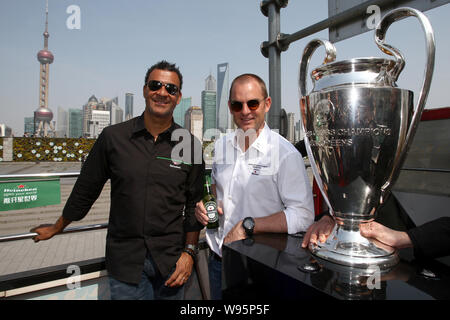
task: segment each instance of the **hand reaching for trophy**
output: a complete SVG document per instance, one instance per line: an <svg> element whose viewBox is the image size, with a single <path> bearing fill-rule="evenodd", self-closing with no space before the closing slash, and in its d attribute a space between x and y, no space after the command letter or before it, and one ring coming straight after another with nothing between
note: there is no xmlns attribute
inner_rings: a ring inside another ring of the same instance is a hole
<svg viewBox="0 0 450 320"><path fill-rule="evenodd" d="M311 225L304 236L302 243L302 248L307 248L310 243L317 245L319 240L322 243L324 243L332 231L335 225L335 222L332 217L328 215L324 215L321 219Z"/></svg>
<svg viewBox="0 0 450 320"><path fill-rule="evenodd" d="M375 221L360 224L360 234L366 238L375 240L385 245L398 249L412 247L412 243L411 240L406 232L393 230ZM332 217L328 215L324 215L322 218L309 227L302 241L302 247L307 248L310 243L316 245L320 242L324 244L335 226L335 222Z"/></svg>
<svg viewBox="0 0 450 320"><path fill-rule="evenodd" d="M377 242L379 246L387 246L399 249L413 247L416 258L422 258L424 257L433 259L450 255L450 217L442 217L406 231L398 231L385 226L375 221L364 223L360 225L360 234L364 237ZM305 235L301 247L306 248L311 244L317 245L319 242L324 243L327 239L335 226L335 221L328 215L324 215L322 218L309 227Z"/></svg>

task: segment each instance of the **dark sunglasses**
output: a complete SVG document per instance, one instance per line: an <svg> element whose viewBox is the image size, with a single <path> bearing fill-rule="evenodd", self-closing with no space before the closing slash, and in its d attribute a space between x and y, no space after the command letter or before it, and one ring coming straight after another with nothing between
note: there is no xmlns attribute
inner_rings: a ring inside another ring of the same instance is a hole
<svg viewBox="0 0 450 320"><path fill-rule="evenodd" d="M254 111L258 109L260 105L261 102L265 100L266 99L261 100L253 99L246 102L247 107L252 111ZM231 110L235 112L238 112L242 110L244 102L235 101L231 101L230 104Z"/></svg>
<svg viewBox="0 0 450 320"><path fill-rule="evenodd" d="M179 89L176 85L168 83L164 83L160 81L154 80L150 80L147 84L148 88L152 91L156 91L160 90L162 86L164 86L167 92L171 95L175 95L178 93Z"/></svg>

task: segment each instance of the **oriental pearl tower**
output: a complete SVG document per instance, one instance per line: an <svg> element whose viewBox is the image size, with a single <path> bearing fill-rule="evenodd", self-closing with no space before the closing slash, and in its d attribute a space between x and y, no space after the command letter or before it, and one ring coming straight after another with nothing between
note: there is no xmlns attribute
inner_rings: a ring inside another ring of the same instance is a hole
<svg viewBox="0 0 450 320"><path fill-rule="evenodd" d="M44 38L44 49L40 50L37 55L37 58L40 63L40 74L39 97L39 107L34 113L34 123L39 123L38 127L35 133L35 136L41 136L48 137L50 130L54 133L54 128L51 122L53 118L53 113L48 107L48 97L49 75L49 65L53 62L54 58L53 54L48 50L48 40L49 36L48 29L48 0L47 0L46 5L46 15L45 30L43 34Z"/></svg>

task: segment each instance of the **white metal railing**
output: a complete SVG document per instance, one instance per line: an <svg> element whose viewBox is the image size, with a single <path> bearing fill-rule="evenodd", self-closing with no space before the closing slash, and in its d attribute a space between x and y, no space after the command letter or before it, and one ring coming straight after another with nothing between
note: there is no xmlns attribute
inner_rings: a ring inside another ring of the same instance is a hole
<svg viewBox="0 0 450 320"><path fill-rule="evenodd" d="M65 234L79 232L89 231L107 228L108 224L104 223L105 224L97 224L81 226L68 228L66 229L62 232L59 234ZM28 233L14 234L12 235L0 236L0 243L3 242L13 241L18 240L30 239L38 235L39 234L34 232L30 232Z"/></svg>

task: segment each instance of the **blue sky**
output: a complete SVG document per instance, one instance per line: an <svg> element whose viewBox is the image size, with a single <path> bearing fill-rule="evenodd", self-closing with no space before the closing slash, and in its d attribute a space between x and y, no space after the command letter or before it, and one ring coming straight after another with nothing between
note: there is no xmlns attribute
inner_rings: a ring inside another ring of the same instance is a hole
<svg viewBox="0 0 450 320"><path fill-rule="evenodd" d="M184 77L183 96L192 98L193 105L199 105L205 79L211 71L215 77L217 64L225 62L230 63L230 81L236 76L245 72L257 73L268 82L268 61L260 52L260 44L268 38L267 18L259 11L260 0L81 0L49 0L49 48L55 56L55 61L50 66L49 106L56 116L58 106L65 108L80 108L93 93L99 98L119 96L119 103L123 109L125 92L135 93L134 104L136 116L144 110L142 89L145 73L148 67L162 58L174 62L180 67ZM23 134L23 117L31 115L38 106L39 66L36 55L43 47L43 36L45 17L45 0L1 0L0 5L0 104L1 112L0 123L5 123L14 129L16 135ZM395 24L389 29L388 40L405 54L407 65L398 82L399 87L414 90L417 98L423 73L425 54L423 34L417 20L410 18ZM450 4L425 12L430 19L435 31L437 45L436 68L427 108L449 106L446 91L450 82L450 65L447 57L450 50L449 31ZM304 47L314 37L328 38L328 32L324 31L292 44L287 52L282 53L282 106L289 112L295 112L297 120L299 116L297 81L299 61ZM327 0L308 1L291 0L286 8L281 10L281 32L289 34L326 18L328 14ZM372 31L354 38L337 43L338 60L366 56L384 56L374 44ZM70 15L65 10L71 5L78 5L81 11L81 28L77 30L67 29L66 22ZM320 50L312 61L311 66L320 65L321 54Z"/></svg>

